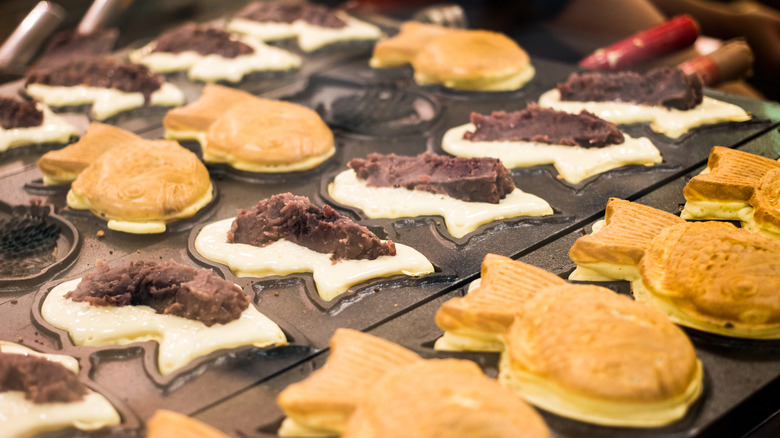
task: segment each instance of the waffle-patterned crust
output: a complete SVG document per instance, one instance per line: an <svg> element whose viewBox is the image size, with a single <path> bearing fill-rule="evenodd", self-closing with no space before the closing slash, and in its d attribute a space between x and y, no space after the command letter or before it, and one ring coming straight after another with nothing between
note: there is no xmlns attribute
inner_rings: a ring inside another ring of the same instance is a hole
<svg viewBox="0 0 780 438"><path fill-rule="evenodd" d="M769 230L771 234L778 234L780 238L780 168L776 168L768 171L763 177L749 200L749 204L754 206L753 219L757 225L763 229Z"/></svg>
<svg viewBox="0 0 780 438"><path fill-rule="evenodd" d="M454 298L444 303L436 315L436 324L445 331L452 330L467 329L498 334L504 333L512 324L516 315L522 312L523 305L539 291L547 287L567 283L563 279L542 269L526 264L519 263L509 258L493 254L487 254L482 264L481 285L472 290L464 297Z"/></svg>
<svg viewBox="0 0 780 438"><path fill-rule="evenodd" d="M415 353L389 341L349 329L338 329L330 340L331 352L324 366L305 380L290 386L279 394L277 402L284 412L298 423L313 428L341 433L358 403L371 395L371 386L382 376L389 371L422 359Z"/></svg>
<svg viewBox="0 0 780 438"><path fill-rule="evenodd" d="M173 411L165 410L157 410L153 416L147 421L147 438L229 438L227 435L212 427L206 424L187 416Z"/></svg>
<svg viewBox="0 0 780 438"><path fill-rule="evenodd" d="M512 369L532 374L566 390L592 399L632 403L657 402L672 398L685 392L696 373L697 359L692 345L683 332L660 311L598 286L567 284L546 289L526 305L524 315L519 317L506 336L506 349Z"/></svg>
<svg viewBox="0 0 780 438"><path fill-rule="evenodd" d="M540 416L518 396L511 391L502 387L498 382L485 376L477 365L470 361L453 359L418 361L389 372L377 381L371 388L372 395L358 406L342 438L389 438L401 435L411 438L424 438L445 436L453 438L512 438L516 437L541 438L549 436L549 431Z"/></svg>
<svg viewBox="0 0 780 438"><path fill-rule="evenodd" d="M71 186L71 191L78 196L88 199L93 212L103 217L131 221L163 219L183 210L206 196L212 188L208 172L196 155L174 142L166 141L148 141L144 140L130 147L114 149L110 152L102 155L82 172Z"/></svg>
<svg viewBox="0 0 780 438"><path fill-rule="evenodd" d="M686 314L688 318L713 324L721 327L745 330L763 330L775 327L780 335L780 242L772 239L737 228L730 224L717 222L682 223L663 230L654 241L639 267L643 284L650 293L667 301Z"/></svg>
<svg viewBox="0 0 780 438"><path fill-rule="evenodd" d="M605 225L599 232L578 238L570 250L569 255L577 264L590 263L608 263L635 266L640 262L646 250L650 248L653 238L662 230L672 225L686 222L678 216L647 206L611 197L607 204L605 216Z"/></svg>
<svg viewBox="0 0 780 438"><path fill-rule="evenodd" d="M780 169L780 162L753 154L717 146L712 148L708 161L708 172L693 177L682 191L687 201L748 201L766 173L772 169Z"/></svg>

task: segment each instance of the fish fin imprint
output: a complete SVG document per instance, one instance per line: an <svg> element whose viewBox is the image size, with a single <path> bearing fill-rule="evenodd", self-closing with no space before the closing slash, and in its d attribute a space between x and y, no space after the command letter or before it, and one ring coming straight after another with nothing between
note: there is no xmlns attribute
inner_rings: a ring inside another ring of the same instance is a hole
<svg viewBox="0 0 780 438"><path fill-rule="evenodd" d="M44 176L58 182L72 182L78 174L107 151L114 148L128 148L145 140L133 133L117 127L93 121L88 127L83 137L77 142L64 148L45 153L38 161L38 166Z"/></svg>
<svg viewBox="0 0 780 438"><path fill-rule="evenodd" d="M470 290L466 296L455 298L446 302L436 314L436 324L446 331L480 333L489 336L496 336L505 332L513 322L516 315L522 311L522 305L537 293L548 287L567 283L563 279L542 269L495 254L487 254L482 264L481 282L479 286Z"/></svg>
<svg viewBox="0 0 780 438"><path fill-rule="evenodd" d="M348 420L360 400L370 395L369 389L374 382L390 370L422 359L415 353L401 346L374 336L350 329L338 329L330 340L330 355L322 368L316 371L303 381L291 385L279 394L276 402L289 417L285 422L291 421L304 428L341 434Z"/></svg>
<svg viewBox="0 0 780 438"><path fill-rule="evenodd" d="M206 132L211 125L226 111L239 103L256 99L253 95L243 91L215 84L206 84L203 89L201 97L197 100L185 106L172 109L168 111L163 120L166 131L185 131Z"/></svg>
<svg viewBox="0 0 780 438"><path fill-rule="evenodd" d="M653 238L662 230L672 225L686 222L678 216L647 206L611 197L607 204L603 228L599 229L593 233L578 238L570 250L569 255L578 266L600 266L627 267L635 271L646 250L650 248ZM629 279L616 272L605 269L599 269L599 273L611 279ZM569 279L582 279L573 276Z"/></svg>
<svg viewBox="0 0 780 438"><path fill-rule="evenodd" d="M719 146L715 146L711 150L708 161L707 171L692 178L684 188L683 193L687 201L705 200L712 201L738 201L747 202L765 174L772 169L780 169L780 162L771 159L748 153Z"/></svg>

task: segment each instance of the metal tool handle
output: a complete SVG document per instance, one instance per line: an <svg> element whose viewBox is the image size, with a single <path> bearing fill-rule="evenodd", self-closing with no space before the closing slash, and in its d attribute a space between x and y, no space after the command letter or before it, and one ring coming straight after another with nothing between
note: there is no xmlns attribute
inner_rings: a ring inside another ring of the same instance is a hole
<svg viewBox="0 0 780 438"><path fill-rule="evenodd" d="M25 65L33 56L45 40L65 18L66 13L64 9L58 5L47 1L40 1L31 11L8 38L0 48L0 68L15 65Z"/></svg>
<svg viewBox="0 0 780 438"><path fill-rule="evenodd" d="M95 0L92 4L79 24L77 28L77 33L86 35L91 34L98 30L103 29L120 11L125 9L130 2L125 0Z"/></svg>

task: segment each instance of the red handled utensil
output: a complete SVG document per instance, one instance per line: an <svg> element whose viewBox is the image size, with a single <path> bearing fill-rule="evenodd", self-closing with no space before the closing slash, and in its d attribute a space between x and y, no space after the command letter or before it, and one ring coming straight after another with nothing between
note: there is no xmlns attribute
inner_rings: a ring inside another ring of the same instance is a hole
<svg viewBox="0 0 780 438"><path fill-rule="evenodd" d="M630 68L641 63L692 45L699 35L699 25L690 15L679 15L659 25L633 35L621 41L604 48L599 49L581 61L580 65L586 69L604 71L615 71Z"/></svg>

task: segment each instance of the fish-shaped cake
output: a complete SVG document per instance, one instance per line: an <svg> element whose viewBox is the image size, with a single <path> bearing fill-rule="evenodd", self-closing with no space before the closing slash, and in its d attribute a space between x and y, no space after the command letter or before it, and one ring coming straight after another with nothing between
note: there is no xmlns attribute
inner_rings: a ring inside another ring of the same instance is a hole
<svg viewBox="0 0 780 438"><path fill-rule="evenodd" d="M681 214L682 219L691 219L740 220L743 227L751 231L759 232L780 239L780 161L767 158L737 150L716 146L710 152L707 168L700 174L692 178L683 190L687 202Z"/></svg>
<svg viewBox="0 0 780 438"><path fill-rule="evenodd" d="M598 286L571 284L553 274L536 267L489 253L483 262L481 283L464 296L447 301L436 315L437 324L446 331L436 345L436 349L502 351L499 379L505 386L513 389L533 405L562 416L596 424L635 427L655 427L681 419L702 392L702 369L692 345L684 333L660 311Z"/></svg>
<svg viewBox="0 0 780 438"><path fill-rule="evenodd" d="M423 359L415 353L389 341L349 329L338 329L332 338L330 355L323 367L301 382L288 386L278 397L277 402L288 416L279 432L279 436L339 435L346 438L374 438L392 436L423 438L444 436L460 438L499 437L549 437L549 431L539 415L519 397L483 374L482 370L473 362L455 359Z"/></svg>
<svg viewBox="0 0 780 438"><path fill-rule="evenodd" d="M37 164L43 176L43 182L47 185L69 184L76 179L80 173L105 152L116 147L123 148L132 148L134 144L146 141L134 133L114 126L92 121L84 135L76 142L64 148L47 152L39 159Z"/></svg>
<svg viewBox="0 0 780 438"><path fill-rule="evenodd" d="M780 257L780 241L721 222L687 222L671 214L645 206L613 198L609 200L604 223L594 227L594 233L579 238L568 253L578 266L569 278L575 280L630 280L635 298L657 307L678 324L726 336L759 339L780 339Z"/></svg>
<svg viewBox="0 0 780 438"><path fill-rule="evenodd" d="M166 138L177 140L197 140L202 148L204 161L208 163L225 163L234 168L252 172L289 172L314 168L335 154L334 138L332 132L316 112L306 107L289 102L260 98L245 92L217 85L210 84L205 86L199 99L191 104L168 112L163 120Z"/></svg>
<svg viewBox="0 0 780 438"><path fill-rule="evenodd" d="M99 153L103 146L93 147L82 143L83 147L77 147L57 155L60 169L66 171L60 174L54 172L55 181L66 181L78 172L66 197L69 208L80 210L89 210L98 217L107 220L108 229L137 234L151 234L165 232L168 223L191 217L213 200L213 188L207 169L194 153L182 147L177 142L160 140L146 140L127 132L123 137L121 146ZM116 138L116 128L107 129L103 128L99 137L106 140ZM73 163L66 163L70 151L71 158L77 157Z"/></svg>

